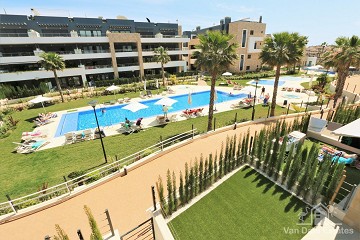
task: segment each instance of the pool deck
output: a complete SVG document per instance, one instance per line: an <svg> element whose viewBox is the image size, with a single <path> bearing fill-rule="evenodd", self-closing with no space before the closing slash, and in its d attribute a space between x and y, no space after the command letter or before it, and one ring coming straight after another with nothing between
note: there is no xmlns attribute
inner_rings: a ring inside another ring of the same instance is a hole
<svg viewBox="0 0 360 240"><path fill-rule="evenodd" d="M65 136L54 137L60 122L62 115L66 114L70 111L84 111L93 109L89 106L85 106L80 108L56 112L58 116L57 118L53 118L51 123L37 128L39 130L47 133L47 139L48 143L39 150L42 150L52 148L64 145L65 141ZM285 84L279 87L277 98L277 104L281 105L286 98L289 103L299 103L302 101L315 101L316 97L312 96L310 97L304 93L286 92L279 90L284 87L302 88L300 83L310 81L307 77L302 81L285 81ZM167 94L166 97L176 96L177 95L187 94L190 92L197 92L210 90L210 86L206 86L180 85L170 87L175 91L175 94ZM227 87L216 87L216 89L225 92L235 94L244 93L248 94L251 91L253 96L255 88L251 86L248 86L241 90L233 90L233 88ZM232 101L228 101L221 103L216 103L217 112L220 112L232 110L231 105L238 102L240 100L238 99ZM120 130L120 124L113 125L104 127L104 132L106 136L110 136L118 134L121 134ZM158 125L155 115L154 117L143 118L142 123L144 129ZM181 116L182 111L170 112L167 116L176 115L176 121L186 120L186 118ZM289 99L284 97L285 94L289 94L299 96L299 99ZM271 97L273 90L273 86L265 86L267 92ZM154 95L151 99L159 99L165 96L161 95ZM144 101L141 97L131 99L131 102L136 101ZM208 108L204 108L204 115L208 115ZM261 96L256 103L258 104L262 104ZM260 87L257 90L257 96L260 96ZM98 106L101 107L102 103Z"/></svg>

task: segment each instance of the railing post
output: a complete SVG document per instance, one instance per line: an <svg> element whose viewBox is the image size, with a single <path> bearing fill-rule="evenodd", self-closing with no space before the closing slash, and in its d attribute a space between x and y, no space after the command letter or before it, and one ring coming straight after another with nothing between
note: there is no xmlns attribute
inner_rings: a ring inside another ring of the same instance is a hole
<svg viewBox="0 0 360 240"><path fill-rule="evenodd" d="M356 89L357 85L355 85L353 92L354 93Z"/></svg>
<svg viewBox="0 0 360 240"><path fill-rule="evenodd" d="M306 103L305 113L306 113L308 108L309 102Z"/></svg>
<svg viewBox="0 0 360 240"><path fill-rule="evenodd" d="M194 139L194 125L192 123L192 139Z"/></svg>
<svg viewBox="0 0 360 240"><path fill-rule="evenodd" d="M248 154L250 155L252 150L253 140L253 136L251 136L250 140L249 153Z"/></svg>
<svg viewBox="0 0 360 240"><path fill-rule="evenodd" d="M79 240L84 240L82 233L80 229L78 229L77 232L77 234L79 238Z"/></svg>
<svg viewBox="0 0 360 240"><path fill-rule="evenodd" d="M352 103L354 104L356 100L357 94L355 94L354 98Z"/></svg>
<svg viewBox="0 0 360 240"><path fill-rule="evenodd" d="M234 131L237 127L237 112L235 113L234 124Z"/></svg>
<svg viewBox="0 0 360 240"><path fill-rule="evenodd" d="M349 81L346 88L347 91L349 85Z"/></svg>
<svg viewBox="0 0 360 240"><path fill-rule="evenodd" d="M267 118L269 118L269 117L271 106L269 105L267 114Z"/></svg>
<svg viewBox="0 0 360 240"><path fill-rule="evenodd" d="M13 212L17 213L17 210L16 210L10 197L7 193L6 196L8 200L9 204L13 211Z"/></svg>
<svg viewBox="0 0 360 240"><path fill-rule="evenodd" d="M322 110L322 108L324 100L322 100L321 103L320 110Z"/></svg>
<svg viewBox="0 0 360 240"><path fill-rule="evenodd" d="M163 143L162 136L160 134L160 139L161 147L161 151L163 151Z"/></svg>
<svg viewBox="0 0 360 240"><path fill-rule="evenodd" d="M112 236L116 236L115 235L112 223L108 209L105 209L106 218L107 218L110 229Z"/></svg>
<svg viewBox="0 0 360 240"><path fill-rule="evenodd" d="M322 119L324 112L324 110L322 108L320 113L321 113L320 119Z"/></svg>
<svg viewBox="0 0 360 240"><path fill-rule="evenodd" d="M214 124L213 129L215 132L216 128L216 118L214 118Z"/></svg>
<svg viewBox="0 0 360 240"><path fill-rule="evenodd" d="M152 193L152 197L154 210L152 211L156 211L157 210L156 203L155 189L154 186L151 186Z"/></svg>
<svg viewBox="0 0 360 240"><path fill-rule="evenodd" d="M127 174L127 170L124 166L124 176L128 175Z"/></svg>
<svg viewBox="0 0 360 240"><path fill-rule="evenodd" d="M327 109L330 101L330 98L328 98L328 101L326 107Z"/></svg>
<svg viewBox="0 0 360 240"><path fill-rule="evenodd" d="M345 210L349 203L352 196L357 185L355 183L354 185L353 183L352 188L348 196L348 198L345 203L343 209L344 210Z"/></svg>
<svg viewBox="0 0 360 240"><path fill-rule="evenodd" d="M69 191L70 194L71 192L71 191L68 185L66 177L67 176L63 176L64 181L68 191Z"/></svg>

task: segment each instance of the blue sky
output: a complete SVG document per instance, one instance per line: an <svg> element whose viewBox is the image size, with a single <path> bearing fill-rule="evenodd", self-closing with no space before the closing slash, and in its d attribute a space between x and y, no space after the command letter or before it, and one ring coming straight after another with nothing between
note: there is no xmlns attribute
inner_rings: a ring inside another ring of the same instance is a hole
<svg viewBox="0 0 360 240"><path fill-rule="evenodd" d="M283 31L296 32L309 37L309 45L316 45L325 42L332 44L338 36L345 36L360 35L360 0L304 0L300 1L284 0L259 0L255 1L227 0L220 1L208 0L184 0L180 1L176 0L65 0L58 1L47 0L0 0L1 14L5 11L9 14L31 14L30 8L36 9L43 15L82 17L93 17L116 18L119 14L135 21L146 21L146 16L153 22L167 22L176 23L177 20L183 26L183 30L193 30L196 26L207 27L219 24L220 19L229 16L233 21L248 18L252 20L258 20L259 16L263 16L263 22L267 24L267 33L274 33Z"/></svg>

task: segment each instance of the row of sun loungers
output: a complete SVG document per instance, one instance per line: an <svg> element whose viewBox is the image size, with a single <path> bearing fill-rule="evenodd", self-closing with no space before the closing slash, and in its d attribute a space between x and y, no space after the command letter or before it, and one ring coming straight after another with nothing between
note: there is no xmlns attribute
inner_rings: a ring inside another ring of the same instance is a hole
<svg viewBox="0 0 360 240"><path fill-rule="evenodd" d="M90 140L94 138L94 134L92 130L90 129L86 129L86 130L79 132L71 132L64 134L65 138L65 145L84 141L86 140Z"/></svg>
<svg viewBox="0 0 360 240"><path fill-rule="evenodd" d="M284 87L280 90L282 91L293 92L294 91L300 93L300 92L305 93L306 90L304 89L296 88L288 87Z"/></svg>
<svg viewBox="0 0 360 240"><path fill-rule="evenodd" d="M187 119L196 117L200 116L204 116L203 109L205 108L200 108L196 109L189 109L191 110L186 109L186 110L182 112L181 116L187 118Z"/></svg>
<svg viewBox="0 0 360 240"><path fill-rule="evenodd" d="M25 154L31 153L36 151L43 146L49 143L48 141L41 139L42 140L30 139L32 140L28 140L22 143L18 143L14 142L12 143L17 144L17 146L14 150L14 152Z"/></svg>

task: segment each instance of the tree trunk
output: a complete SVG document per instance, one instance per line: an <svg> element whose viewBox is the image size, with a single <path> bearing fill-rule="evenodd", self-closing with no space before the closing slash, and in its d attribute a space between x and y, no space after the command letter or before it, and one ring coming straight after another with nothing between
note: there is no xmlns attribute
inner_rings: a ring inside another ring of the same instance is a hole
<svg viewBox="0 0 360 240"><path fill-rule="evenodd" d="M216 74L213 73L212 75L211 84L210 98L209 105L208 122L208 124L207 131L211 131L212 129L213 112L214 104L214 98L215 88L216 78Z"/></svg>
<svg viewBox="0 0 360 240"><path fill-rule="evenodd" d="M57 87L61 97L62 102L64 102L64 99L62 91L59 80L57 75L56 70L53 70L56 83Z"/></svg>
<svg viewBox="0 0 360 240"><path fill-rule="evenodd" d="M164 68L164 64L161 64L162 72L163 86L165 87L166 86L165 77Z"/></svg>
<svg viewBox="0 0 360 240"><path fill-rule="evenodd" d="M338 100L342 96L343 90L348 73L349 66L345 66L345 70L343 71L338 72L338 78L336 86L334 99L333 108L335 108Z"/></svg>
<svg viewBox="0 0 360 240"><path fill-rule="evenodd" d="M274 87L272 99L270 115L271 117L275 115L276 101L278 86L279 81L280 73L281 66L279 65L277 65L275 79L274 83Z"/></svg>

